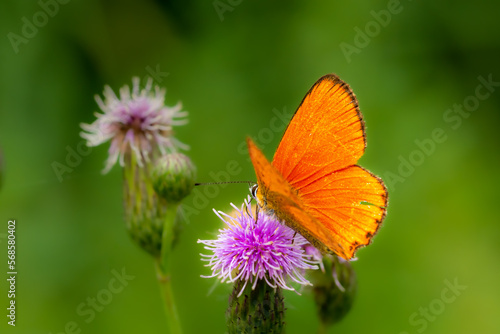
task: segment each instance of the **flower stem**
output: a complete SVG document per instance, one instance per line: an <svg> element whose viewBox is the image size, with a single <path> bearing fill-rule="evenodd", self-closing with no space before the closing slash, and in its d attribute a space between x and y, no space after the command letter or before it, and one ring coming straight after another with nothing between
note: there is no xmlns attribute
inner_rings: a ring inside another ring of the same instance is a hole
<svg viewBox="0 0 500 334"><path fill-rule="evenodd" d="M170 204L166 211L162 237L162 243L161 256L156 259L156 269L160 287L164 302L165 312L170 331L171 334L181 334L182 331L172 290L170 270L172 245L174 237L174 227L178 204Z"/></svg>
<svg viewBox="0 0 500 334"><path fill-rule="evenodd" d="M174 238L174 227L177 214L177 210L180 204L168 203L167 206L164 218L164 222L162 235L161 260L161 268L164 273L169 273L170 271L171 258L172 246Z"/></svg>

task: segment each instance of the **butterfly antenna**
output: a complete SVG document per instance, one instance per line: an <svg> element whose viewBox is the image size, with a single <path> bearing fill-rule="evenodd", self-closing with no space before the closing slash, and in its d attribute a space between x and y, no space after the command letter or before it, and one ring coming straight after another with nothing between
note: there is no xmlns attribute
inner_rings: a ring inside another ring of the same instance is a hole
<svg viewBox="0 0 500 334"><path fill-rule="evenodd" d="M222 184L237 183L242 183L255 184L255 182L253 181L227 181L223 182L201 182L193 184L196 186L205 185L218 185Z"/></svg>

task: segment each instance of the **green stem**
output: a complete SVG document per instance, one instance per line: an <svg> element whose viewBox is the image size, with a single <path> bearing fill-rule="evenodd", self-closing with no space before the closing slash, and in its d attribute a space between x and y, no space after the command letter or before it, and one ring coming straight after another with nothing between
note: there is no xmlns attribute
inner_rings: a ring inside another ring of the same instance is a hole
<svg viewBox="0 0 500 334"><path fill-rule="evenodd" d="M164 273L168 273L170 272L171 256L172 246L174 238L174 227L177 214L177 211L179 204L169 203L168 202L165 214L164 221L162 236L161 259L161 268Z"/></svg>
<svg viewBox="0 0 500 334"><path fill-rule="evenodd" d="M174 236L174 226L178 205L179 204L170 204L166 210L162 238L162 242L161 257L156 259L156 268L160 287L164 302L166 318L170 329L170 333L175 334L181 334L182 330L176 308L171 282L170 267L171 269L171 253Z"/></svg>
<svg viewBox="0 0 500 334"><path fill-rule="evenodd" d="M170 275L163 272L161 266L159 259L157 257L156 266L160 288L164 303L165 314L170 331L171 334L181 334L182 331L177 311L172 289Z"/></svg>

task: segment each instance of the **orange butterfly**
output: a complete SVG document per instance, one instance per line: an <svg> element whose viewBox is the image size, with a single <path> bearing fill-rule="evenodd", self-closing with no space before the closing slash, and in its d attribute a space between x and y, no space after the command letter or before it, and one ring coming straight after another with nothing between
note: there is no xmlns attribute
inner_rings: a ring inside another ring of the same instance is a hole
<svg viewBox="0 0 500 334"><path fill-rule="evenodd" d="M332 73L322 77L313 85L300 104L285 132L271 164L251 139L246 138L251 160L257 176L257 185L252 187L252 194L262 208L269 213L273 214L287 225L302 235L317 248L324 253L333 253L347 260L353 257L358 248L369 244L381 225L386 213L388 194L382 180L356 164L366 148L364 124L355 95L347 84Z"/></svg>

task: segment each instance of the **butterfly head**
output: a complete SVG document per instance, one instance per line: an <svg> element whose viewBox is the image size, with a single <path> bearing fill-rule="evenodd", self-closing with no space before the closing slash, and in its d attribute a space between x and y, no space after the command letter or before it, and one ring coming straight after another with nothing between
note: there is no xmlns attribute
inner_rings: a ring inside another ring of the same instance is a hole
<svg viewBox="0 0 500 334"><path fill-rule="evenodd" d="M255 199L258 205L265 208L267 206L267 202L261 191L261 189L257 183L256 183L252 185L249 190L253 199Z"/></svg>
<svg viewBox="0 0 500 334"><path fill-rule="evenodd" d="M261 191L262 187L261 187L256 183L251 186L249 190L250 190L251 196L257 203L257 206L263 210L268 216L273 217L276 219L281 220L280 218L276 216L275 211L275 210L270 207L266 198Z"/></svg>

